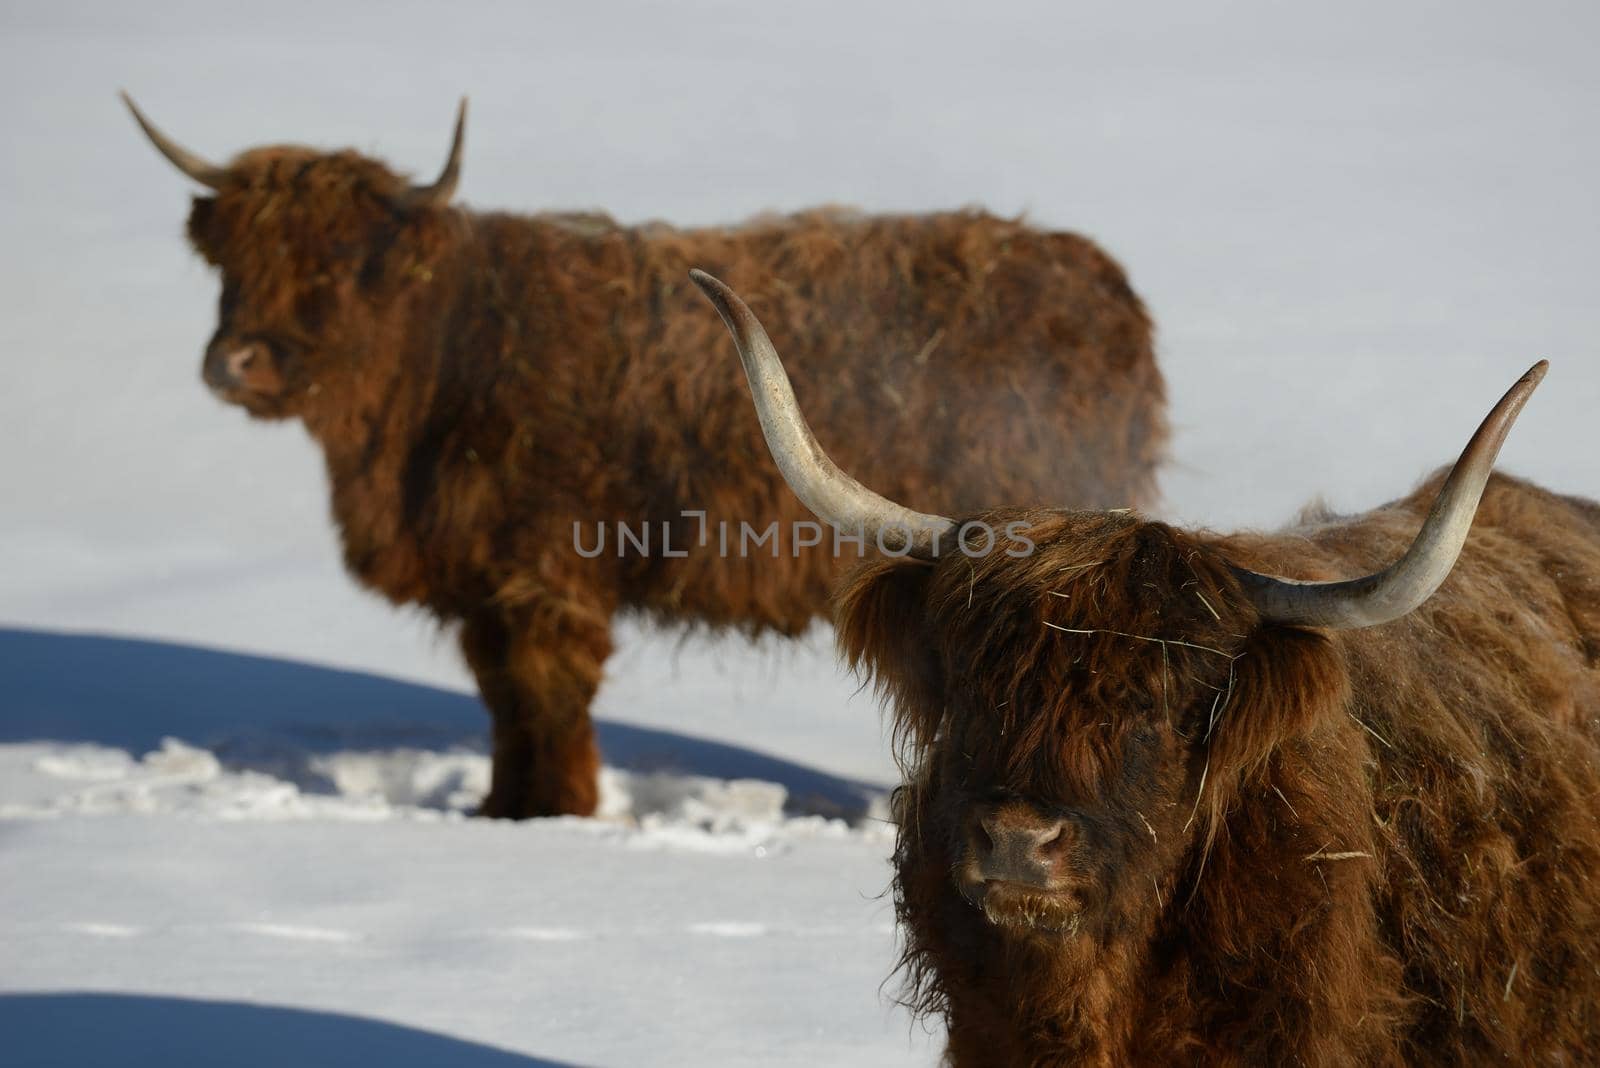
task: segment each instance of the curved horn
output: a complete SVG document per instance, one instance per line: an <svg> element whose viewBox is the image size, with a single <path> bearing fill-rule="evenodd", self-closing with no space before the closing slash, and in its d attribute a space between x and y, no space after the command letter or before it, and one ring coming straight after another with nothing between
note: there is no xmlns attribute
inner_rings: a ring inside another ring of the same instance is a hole
<svg viewBox="0 0 1600 1068"><path fill-rule="evenodd" d="M1440 490L1418 535L1400 560L1380 572L1360 578L1329 582L1305 582L1268 576L1238 567L1232 569L1264 622L1343 629L1363 628L1391 621L1409 613L1429 598L1447 578L1461 551L1497 455L1515 419L1549 368L1542 359L1518 380L1490 412L1467 445Z"/></svg>
<svg viewBox="0 0 1600 1068"><path fill-rule="evenodd" d="M467 98L463 97L459 105L449 156L443 169L436 180L428 186L413 185L404 198L405 207L410 208L442 207L448 204L454 193L460 177L465 124L468 107Z"/></svg>
<svg viewBox="0 0 1600 1068"><path fill-rule="evenodd" d="M823 451L801 413L778 354L759 321L736 293L717 279L700 270L691 270L690 277L716 308L734 338L770 452L793 493L820 519L845 532L859 532L875 539L887 552L904 551L923 560L938 556L940 536L953 530L956 524L946 517L916 512L875 493L838 468Z"/></svg>
<svg viewBox="0 0 1600 1068"><path fill-rule="evenodd" d="M216 166L180 146L165 135L144 116L127 92L123 91L119 95L140 127L159 152L188 177L214 190L220 189L226 177L226 170Z"/></svg>

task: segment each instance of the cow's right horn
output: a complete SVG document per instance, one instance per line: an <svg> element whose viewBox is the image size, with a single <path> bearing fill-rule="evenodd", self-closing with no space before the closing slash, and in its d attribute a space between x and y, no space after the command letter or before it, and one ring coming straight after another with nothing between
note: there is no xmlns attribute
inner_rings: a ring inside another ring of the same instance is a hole
<svg viewBox="0 0 1600 1068"><path fill-rule="evenodd" d="M449 155L441 172L434 182L427 185L413 185L404 196L404 205L410 209L441 208L447 205L453 196L460 179L463 152L464 132L468 106L467 98L463 97L460 101L453 131Z"/></svg>
<svg viewBox="0 0 1600 1068"><path fill-rule="evenodd" d="M789 380L773 344L754 314L730 288L704 271L692 270L689 276L715 306L735 340L769 450L792 491L820 519L846 533L859 533L874 540L887 553L905 553L921 559L932 559L939 554L941 536L954 531L955 523L946 517L913 511L872 491L838 468L823 451L800 411Z"/></svg>
<svg viewBox="0 0 1600 1068"><path fill-rule="evenodd" d="M121 98L142 130L162 155L186 175L197 182L214 190L220 189L226 177L226 169L217 167L174 142L153 125L140 111L126 91L120 93Z"/></svg>
<svg viewBox="0 0 1600 1068"><path fill-rule="evenodd" d="M1236 567L1232 570L1263 621L1294 626L1352 629L1368 627L1398 619L1420 606L1444 583L1462 550L1499 450L1516 418L1548 369L1547 361L1540 360L1511 387L1482 422L1446 478L1420 530L1403 556L1385 569L1363 577L1325 582L1291 580Z"/></svg>

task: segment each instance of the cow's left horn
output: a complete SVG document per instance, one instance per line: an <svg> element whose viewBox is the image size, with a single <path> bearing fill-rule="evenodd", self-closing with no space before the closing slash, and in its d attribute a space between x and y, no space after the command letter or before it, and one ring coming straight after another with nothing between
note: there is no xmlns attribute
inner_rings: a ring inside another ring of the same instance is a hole
<svg viewBox="0 0 1600 1068"><path fill-rule="evenodd" d="M785 480L797 496L818 518L847 533L858 533L875 540L881 549L929 560L938 555L941 536L954 530L955 523L946 517L913 511L872 491L838 468L822 449L800 411L786 373L773 344L754 314L730 288L704 271L691 270L690 277L712 302L733 336L748 380L754 403L770 451Z"/></svg>
<svg viewBox="0 0 1600 1068"><path fill-rule="evenodd" d="M143 115L126 91L120 93L121 98L142 130L162 155L186 175L197 182L214 190L220 189L226 177L226 170L215 166L179 145L166 136Z"/></svg>
<svg viewBox="0 0 1600 1068"><path fill-rule="evenodd" d="M1491 411L1467 445L1440 490L1418 535L1400 560L1380 572L1360 578L1329 582L1305 582L1268 576L1237 567L1233 571L1265 622L1352 630L1398 619L1424 603L1446 579L1460 554L1497 455L1515 419L1549 368L1542 359L1518 380Z"/></svg>
<svg viewBox="0 0 1600 1068"><path fill-rule="evenodd" d="M448 204L455 192L460 176L465 124L468 106L467 100L464 96L459 105L449 156L443 170L432 184L412 186L405 197L405 205L410 208L442 207Z"/></svg>

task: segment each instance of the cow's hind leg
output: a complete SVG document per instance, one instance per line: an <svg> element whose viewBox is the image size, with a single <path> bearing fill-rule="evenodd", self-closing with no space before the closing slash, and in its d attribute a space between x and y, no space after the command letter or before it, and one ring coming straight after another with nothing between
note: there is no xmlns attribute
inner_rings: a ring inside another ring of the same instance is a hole
<svg viewBox="0 0 1600 1068"><path fill-rule="evenodd" d="M468 620L462 632L462 646L493 719L491 787L480 808L481 816L518 819L537 816L593 814L598 802L599 757L589 707L611 648L608 620L601 614L573 612L569 609L558 612L492 612Z"/></svg>

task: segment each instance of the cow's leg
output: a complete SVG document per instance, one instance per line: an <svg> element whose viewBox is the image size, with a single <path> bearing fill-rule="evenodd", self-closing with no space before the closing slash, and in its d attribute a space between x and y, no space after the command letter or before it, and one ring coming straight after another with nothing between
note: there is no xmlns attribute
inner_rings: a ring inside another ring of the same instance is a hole
<svg viewBox="0 0 1600 1068"><path fill-rule="evenodd" d="M567 612L492 612L468 620L463 629L462 646L493 719L491 787L479 810L484 816L516 819L556 815L591 815L597 806L599 758L589 707L611 648L608 619L601 614Z"/></svg>

